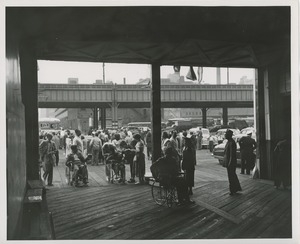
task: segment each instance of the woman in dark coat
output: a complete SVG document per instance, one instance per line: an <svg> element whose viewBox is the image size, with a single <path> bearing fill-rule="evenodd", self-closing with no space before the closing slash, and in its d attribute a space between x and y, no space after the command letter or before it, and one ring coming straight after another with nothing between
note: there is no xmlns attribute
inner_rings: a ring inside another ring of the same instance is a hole
<svg viewBox="0 0 300 244"><path fill-rule="evenodd" d="M236 173L237 158L236 157L236 144L234 140L232 138L233 133L231 130L227 130L225 134L225 138L228 140L226 146L225 145L224 160L224 164L223 166L227 168L228 177L229 181L230 195L233 195L242 190L237 176Z"/></svg>
<svg viewBox="0 0 300 244"><path fill-rule="evenodd" d="M188 136L184 138L185 142L185 145L183 149L182 168L185 172L186 181L188 186L189 191L189 195L193 195L192 188L193 186L194 188L194 176L196 160L193 147L193 144L190 136Z"/></svg>

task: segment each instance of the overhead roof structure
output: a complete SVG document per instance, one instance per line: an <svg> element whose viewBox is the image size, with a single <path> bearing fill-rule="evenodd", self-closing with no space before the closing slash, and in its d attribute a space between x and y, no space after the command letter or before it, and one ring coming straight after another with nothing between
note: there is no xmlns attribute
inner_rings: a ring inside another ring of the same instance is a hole
<svg viewBox="0 0 300 244"><path fill-rule="evenodd" d="M6 7L7 28L13 27L18 29L21 40L34 40L38 59L47 60L129 63L156 63L162 65L186 65L216 67L257 67L269 64L275 59L285 55L289 55L291 27L289 6L251 7L212 7L192 6L164 7L160 6L120 7Z"/></svg>

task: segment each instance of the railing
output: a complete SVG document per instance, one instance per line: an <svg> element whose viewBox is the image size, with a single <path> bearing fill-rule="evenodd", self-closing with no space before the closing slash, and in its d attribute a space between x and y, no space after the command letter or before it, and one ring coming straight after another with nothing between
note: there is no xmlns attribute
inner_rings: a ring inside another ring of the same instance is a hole
<svg viewBox="0 0 300 244"><path fill-rule="evenodd" d="M91 84L61 84L39 83L38 85L39 89L91 89L95 90L111 89L115 86L115 89L138 89L142 88L146 89L150 89L151 87L146 84ZM235 89L239 89L248 90L253 89L253 85L242 85L240 84L236 85L232 84L224 85L214 85L204 84L206 85L198 84L193 84L195 85L187 84L189 85L181 84L170 84L166 85L161 85L161 89L174 89L178 88L183 89L196 89L194 88L201 89L216 89L220 90Z"/></svg>

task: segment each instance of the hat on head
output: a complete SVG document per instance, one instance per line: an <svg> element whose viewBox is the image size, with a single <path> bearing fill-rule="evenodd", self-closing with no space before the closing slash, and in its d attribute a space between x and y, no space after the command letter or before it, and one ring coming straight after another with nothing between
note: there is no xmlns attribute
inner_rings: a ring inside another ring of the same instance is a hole
<svg viewBox="0 0 300 244"><path fill-rule="evenodd" d="M139 140L141 139L141 135L139 134L134 134L133 137L134 139Z"/></svg>
<svg viewBox="0 0 300 244"><path fill-rule="evenodd" d="M71 145L71 150L74 150L72 151L77 150L77 145Z"/></svg>
<svg viewBox="0 0 300 244"><path fill-rule="evenodd" d="M247 135L252 135L252 132L248 132Z"/></svg>
<svg viewBox="0 0 300 244"><path fill-rule="evenodd" d="M228 129L226 132L227 134L232 135L233 135L233 131Z"/></svg>
<svg viewBox="0 0 300 244"><path fill-rule="evenodd" d="M53 135L51 133L47 133L46 136L48 138L53 138Z"/></svg>
<svg viewBox="0 0 300 244"><path fill-rule="evenodd" d="M187 134L185 138L188 139L192 138L192 135L191 134Z"/></svg>

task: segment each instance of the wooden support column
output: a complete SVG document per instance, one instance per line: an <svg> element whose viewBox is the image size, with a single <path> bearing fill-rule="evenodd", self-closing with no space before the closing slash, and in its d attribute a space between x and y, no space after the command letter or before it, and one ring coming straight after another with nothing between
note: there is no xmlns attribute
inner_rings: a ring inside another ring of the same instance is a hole
<svg viewBox="0 0 300 244"><path fill-rule="evenodd" d="M164 121L165 115L164 108L161 108L161 119L163 119Z"/></svg>
<svg viewBox="0 0 300 244"><path fill-rule="evenodd" d="M207 108L203 108L201 109L202 111L202 127L205 128L207 127Z"/></svg>
<svg viewBox="0 0 300 244"><path fill-rule="evenodd" d="M257 129L257 157L259 160L259 177L265 179L267 178L267 147L266 132L265 111L265 80L267 73L265 68L262 67L258 69L258 79L256 80L257 94L257 105L258 109L257 114L257 123L256 121Z"/></svg>
<svg viewBox="0 0 300 244"><path fill-rule="evenodd" d="M37 61L35 53L35 49L30 42L23 43L20 52L20 60L21 78L22 98L25 108L26 148L26 168L27 180L38 180L40 176L39 175L39 146L38 131L39 127L38 122L38 91L37 68Z"/></svg>
<svg viewBox="0 0 300 244"><path fill-rule="evenodd" d="M224 107L222 108L223 112L223 125L227 125L228 123L228 108L226 107Z"/></svg>
<svg viewBox="0 0 300 244"><path fill-rule="evenodd" d="M158 64L152 64L152 78L151 99L151 115L152 135L153 149L152 162L156 161L161 155L161 100L160 79L160 65Z"/></svg>

